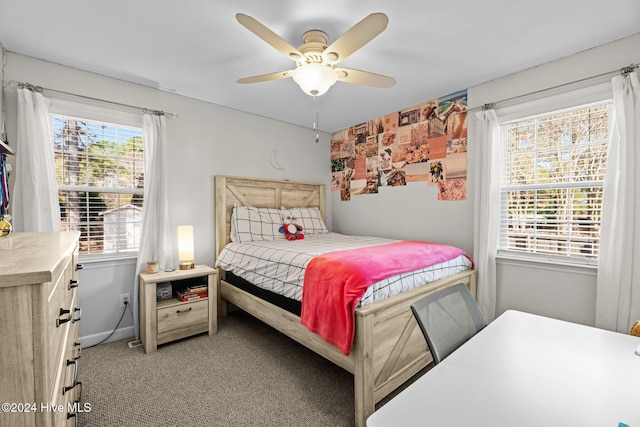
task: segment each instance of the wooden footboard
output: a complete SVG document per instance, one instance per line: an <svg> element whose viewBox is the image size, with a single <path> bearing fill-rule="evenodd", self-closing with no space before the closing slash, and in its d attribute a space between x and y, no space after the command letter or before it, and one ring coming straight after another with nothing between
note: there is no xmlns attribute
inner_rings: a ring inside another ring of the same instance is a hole
<svg viewBox="0 0 640 427"><path fill-rule="evenodd" d="M355 368L354 374L356 426L364 426L367 418L375 409L375 404L388 395L430 363L432 358L423 335L410 309L411 304L422 297L439 289L463 282L476 297L476 273L472 269L425 285L410 291L376 303L365 306L356 310L356 331L353 352Z"/></svg>
<svg viewBox="0 0 640 427"><path fill-rule="evenodd" d="M356 330L354 343L351 354L347 356L302 325L299 317L220 280L220 297L228 301L341 367L354 375L355 426L365 426L367 417L374 412L376 403L388 395L432 361L426 342L410 310L410 305L425 295L439 289L459 283L465 283L475 297L476 291L476 271L469 270L425 285L408 292L356 309Z"/></svg>

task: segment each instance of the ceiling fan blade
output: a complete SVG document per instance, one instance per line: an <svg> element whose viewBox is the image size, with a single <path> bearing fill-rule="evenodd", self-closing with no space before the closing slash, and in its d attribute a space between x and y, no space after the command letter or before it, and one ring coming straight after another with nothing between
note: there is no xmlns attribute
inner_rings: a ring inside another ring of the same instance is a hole
<svg viewBox="0 0 640 427"><path fill-rule="evenodd" d="M326 62L333 64L343 60L362 47L386 29L388 22L388 17L382 13L374 13L369 15L353 26L324 50L323 55Z"/></svg>
<svg viewBox="0 0 640 427"><path fill-rule="evenodd" d="M388 88L394 86L396 82L394 78L379 74L359 70L340 68L335 68L338 81L366 86L382 88Z"/></svg>
<svg viewBox="0 0 640 427"><path fill-rule="evenodd" d="M284 71L265 74L248 77L237 80L237 83L243 84L256 83L261 82L281 79L291 77L293 73L293 70L287 70L289 71Z"/></svg>
<svg viewBox="0 0 640 427"><path fill-rule="evenodd" d="M278 35L268 28L252 17L241 13L237 13L236 18L240 24L279 51L295 61L304 55L299 50L292 46Z"/></svg>

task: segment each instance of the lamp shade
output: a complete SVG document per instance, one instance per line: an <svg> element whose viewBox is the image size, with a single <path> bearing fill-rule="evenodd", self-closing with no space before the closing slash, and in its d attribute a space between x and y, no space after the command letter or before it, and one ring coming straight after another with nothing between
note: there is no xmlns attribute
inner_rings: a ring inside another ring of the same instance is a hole
<svg viewBox="0 0 640 427"><path fill-rule="evenodd" d="M179 269L187 269L194 268L194 250L193 227L192 225L182 225L177 227L178 233L178 249Z"/></svg>
<svg viewBox="0 0 640 427"><path fill-rule="evenodd" d="M318 63L307 63L300 66L294 71L293 76L294 81L298 84L303 91L308 94L314 96L318 96L324 94L337 80L336 72L331 68L325 65Z"/></svg>

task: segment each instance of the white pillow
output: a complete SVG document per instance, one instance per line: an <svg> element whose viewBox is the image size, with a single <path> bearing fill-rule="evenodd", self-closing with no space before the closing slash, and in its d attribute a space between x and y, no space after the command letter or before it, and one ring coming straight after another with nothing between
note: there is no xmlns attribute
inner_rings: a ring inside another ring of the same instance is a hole
<svg viewBox="0 0 640 427"><path fill-rule="evenodd" d="M296 218L295 223L303 227L303 233L306 235L320 234L329 232L318 208L316 207L288 208L281 207L284 216L288 215Z"/></svg>
<svg viewBox="0 0 640 427"><path fill-rule="evenodd" d="M231 230L230 237L232 241L237 242L264 241L274 240L283 238L283 235L278 231L282 223L282 214L279 209L271 208L262 208L243 206L234 206L231 219Z"/></svg>
<svg viewBox="0 0 640 427"><path fill-rule="evenodd" d="M232 211L230 222L230 240L233 242L238 242L238 240L235 221L235 215L236 209L239 205L234 205L234 207Z"/></svg>

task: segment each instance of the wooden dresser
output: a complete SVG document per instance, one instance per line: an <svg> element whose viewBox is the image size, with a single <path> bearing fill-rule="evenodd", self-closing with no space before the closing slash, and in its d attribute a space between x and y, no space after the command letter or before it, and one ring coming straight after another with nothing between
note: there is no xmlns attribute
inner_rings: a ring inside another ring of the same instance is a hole
<svg viewBox="0 0 640 427"><path fill-rule="evenodd" d="M81 312L77 298L78 274L78 232L59 232L55 233L13 233L0 239L0 405L0 426L68 426L77 425L77 412L81 410L79 401L82 386L77 377L80 348L78 337L78 322Z"/></svg>

